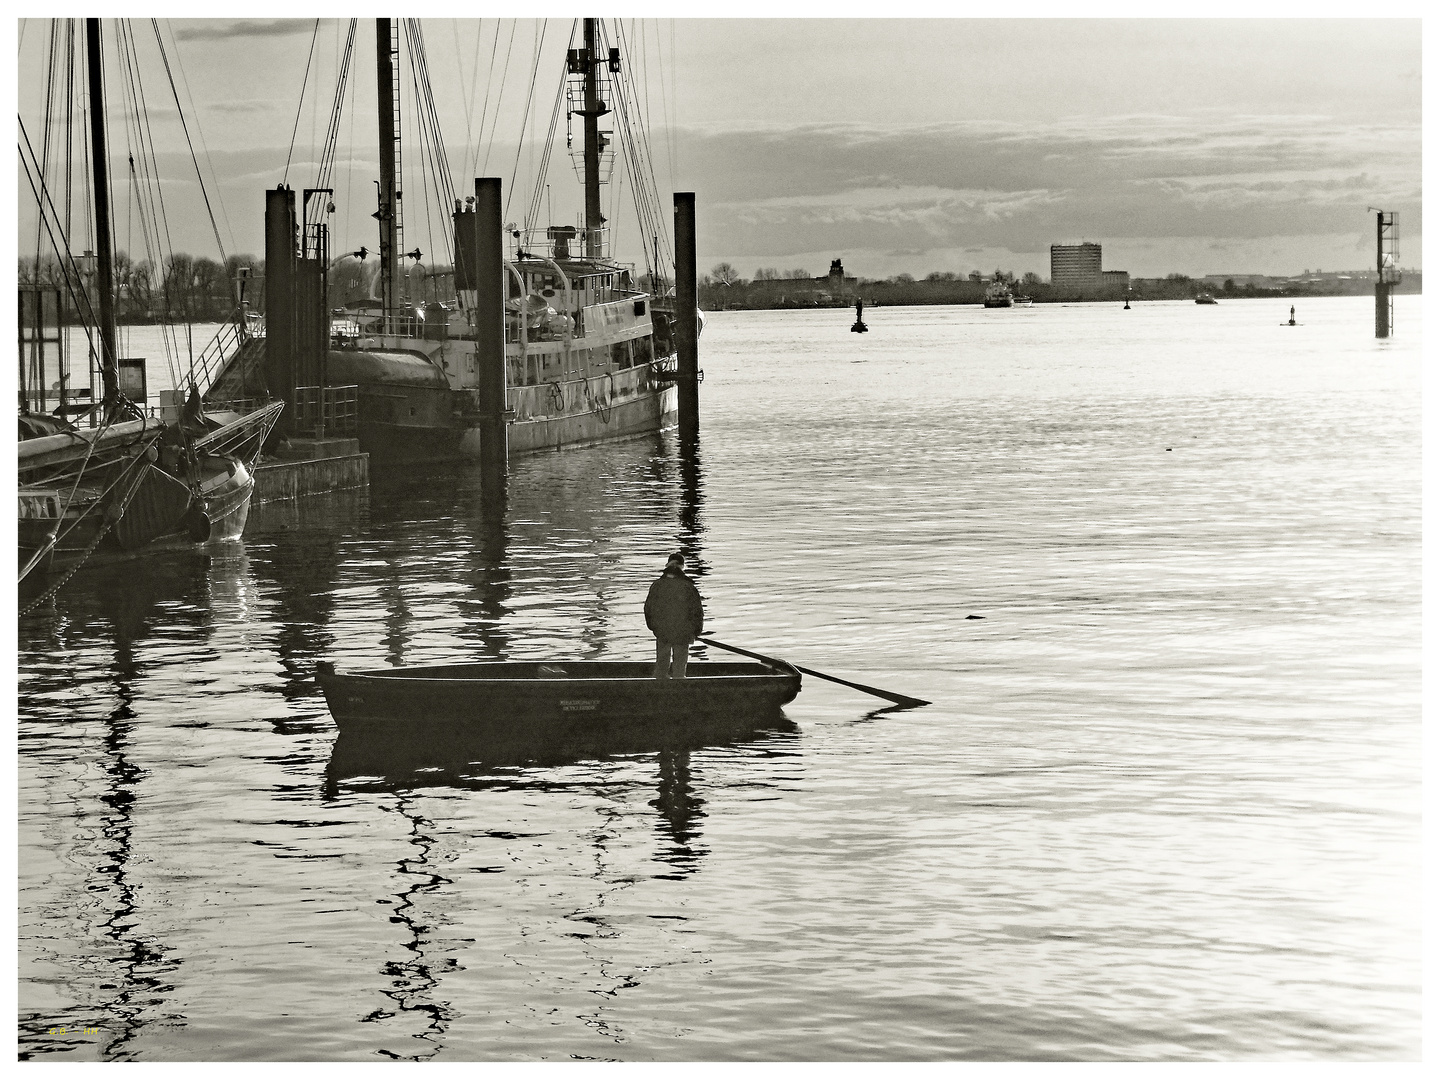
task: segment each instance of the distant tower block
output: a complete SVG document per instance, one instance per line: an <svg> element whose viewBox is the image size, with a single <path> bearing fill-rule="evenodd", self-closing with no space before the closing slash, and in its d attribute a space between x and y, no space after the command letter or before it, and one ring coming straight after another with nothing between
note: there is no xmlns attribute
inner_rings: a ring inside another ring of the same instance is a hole
<svg viewBox="0 0 1440 1080"><path fill-rule="evenodd" d="M1393 323L1393 289L1400 282L1398 225L1396 213L1376 210L1377 270L1375 317L1375 332L1377 338L1388 338L1391 334Z"/></svg>

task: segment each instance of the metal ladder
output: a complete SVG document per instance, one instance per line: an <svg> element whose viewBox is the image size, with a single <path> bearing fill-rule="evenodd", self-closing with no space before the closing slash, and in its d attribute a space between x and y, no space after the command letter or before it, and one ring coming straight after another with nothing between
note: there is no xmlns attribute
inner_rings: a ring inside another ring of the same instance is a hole
<svg viewBox="0 0 1440 1080"><path fill-rule="evenodd" d="M395 251L393 255L397 276L404 259L402 199L403 179L403 151L401 105L401 52L400 41L403 35L401 20L396 20L396 26L390 37L393 116L393 134L395 153L395 196L393 207ZM408 275L403 275L397 284L403 292L401 299L408 299Z"/></svg>

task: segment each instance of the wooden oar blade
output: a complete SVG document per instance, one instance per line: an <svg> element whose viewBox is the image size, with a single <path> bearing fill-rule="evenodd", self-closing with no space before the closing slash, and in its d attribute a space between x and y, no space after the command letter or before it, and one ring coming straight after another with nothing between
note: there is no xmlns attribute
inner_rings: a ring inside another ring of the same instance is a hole
<svg viewBox="0 0 1440 1080"><path fill-rule="evenodd" d="M913 708L932 704L932 702L905 695L898 694L844 679L798 665L789 664L796 670L808 675L847 686L892 702L902 708ZM697 639L708 645L750 657L770 664L789 663L788 661L778 661L774 658L724 643L709 637L702 636Z"/></svg>
<svg viewBox="0 0 1440 1080"><path fill-rule="evenodd" d="M929 705L933 702L888 691L851 681L842 679L798 665L794 665L800 672L838 683L893 702L898 706L909 708Z"/></svg>

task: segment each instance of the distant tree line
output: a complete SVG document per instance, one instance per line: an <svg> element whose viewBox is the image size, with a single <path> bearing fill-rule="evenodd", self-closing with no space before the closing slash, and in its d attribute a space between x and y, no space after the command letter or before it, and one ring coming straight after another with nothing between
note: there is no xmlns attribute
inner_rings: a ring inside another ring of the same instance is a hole
<svg viewBox="0 0 1440 1080"><path fill-rule="evenodd" d="M116 320L122 324L222 322L234 317L240 305L239 277L242 267L249 270L243 296L251 311L264 312L264 260L248 254L228 256L223 263L178 252L158 264L148 259L135 261L123 251L115 253L113 269ZM17 277L21 284L54 285L61 289L68 322L77 323L85 319L84 301L71 301L70 288L88 298L91 310L98 313L96 262L92 255L75 257L71 273L75 280L67 290L65 269L56 256L20 257ZM379 271L378 259L363 261L345 256L328 269L327 301L331 311L376 296ZM452 267L408 267L409 294L414 300L450 301L454 299Z"/></svg>
<svg viewBox="0 0 1440 1080"><path fill-rule="evenodd" d="M1031 271L1020 275L998 268L991 274L934 271L919 279L905 272L884 279L815 277L805 268L758 267L752 279L744 278L732 263L720 262L698 277L698 301L707 310L731 309L852 306L858 298L871 305L979 304L992 281L1007 283L1012 293L1040 302L1120 299L1128 294L1119 290L1102 293L1056 289ZM249 268L245 297L251 311L264 312L264 260L248 254L231 255L222 262L178 252L159 263L118 252L114 261L117 321L124 324L222 322L235 316L239 306L237 283L241 268ZM1202 291L1228 298L1371 294L1374 276L1322 274L1263 284L1226 279L1221 286L1181 274L1131 280L1128 296L1133 300L1191 299ZM342 257L328 269L327 303L332 311L363 303L378 295L379 260ZM405 292L412 300L449 303L455 299L452 266L406 265ZM56 257L19 258L19 282L57 285L65 295L65 272ZM75 259L76 287L84 290L96 310L94 257ZM1397 292L1420 293L1421 273L1406 270ZM77 322L85 315L64 295L68 321ZM641 274L636 287L648 291L653 287L648 274Z"/></svg>
<svg viewBox="0 0 1440 1080"><path fill-rule="evenodd" d="M1160 279L1133 278L1128 289L1113 285L1089 291L1055 287L1031 271L1020 275L998 268L988 276L976 270L964 275L940 270L918 278L905 272L886 278L814 278L805 270L780 271L761 266L750 280L740 275L731 263L720 263L698 279L700 305L707 310L853 306L858 298L868 305L900 306L981 303L990 284L1004 282L1014 296L1025 296L1038 303L1052 302L1192 299L1202 292L1233 299L1290 296L1360 295L1373 293L1374 278L1357 275L1278 280L1269 285L1226 279L1222 285L1176 273ZM1421 273L1407 270L1397 292L1420 293Z"/></svg>
<svg viewBox="0 0 1440 1080"><path fill-rule="evenodd" d="M238 305L236 283L241 267L249 267L255 282L263 272L263 261L246 254L228 256L223 263L178 252L159 263L148 259L134 260L124 251L114 254L113 273L116 321L124 324L217 322L231 317ZM87 296L92 310L98 311L96 263L94 257L80 256L75 259L71 271L72 282L67 289L65 268L54 255L19 259L19 283L59 286L70 323L85 318L84 303L71 300L70 291Z"/></svg>

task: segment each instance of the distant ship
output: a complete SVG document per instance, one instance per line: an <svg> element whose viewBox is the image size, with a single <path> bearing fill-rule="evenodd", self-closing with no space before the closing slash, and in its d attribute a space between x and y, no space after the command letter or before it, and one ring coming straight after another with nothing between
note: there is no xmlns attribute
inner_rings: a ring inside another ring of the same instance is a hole
<svg viewBox="0 0 1440 1080"><path fill-rule="evenodd" d="M983 303L985 308L1001 308L1013 306L1014 299L1007 284L1002 281L994 281L987 287Z"/></svg>
<svg viewBox="0 0 1440 1080"><path fill-rule="evenodd" d="M1015 306L1031 306L1033 303L1033 298L1023 295L1017 295L1013 297L1013 302Z"/></svg>
<svg viewBox="0 0 1440 1080"><path fill-rule="evenodd" d="M1217 303L1213 295L1207 292L1202 292L1196 296L1195 301L1198 304L1206 304L1213 305Z"/></svg>

